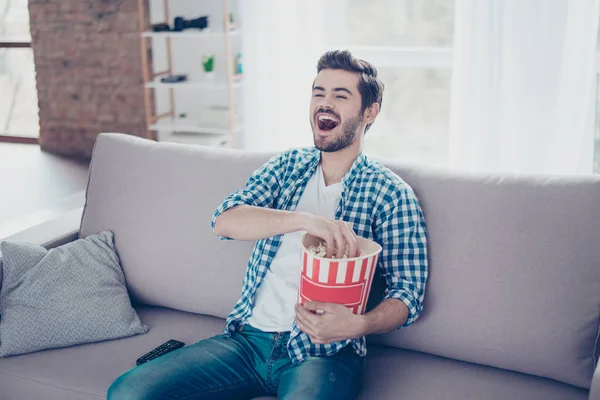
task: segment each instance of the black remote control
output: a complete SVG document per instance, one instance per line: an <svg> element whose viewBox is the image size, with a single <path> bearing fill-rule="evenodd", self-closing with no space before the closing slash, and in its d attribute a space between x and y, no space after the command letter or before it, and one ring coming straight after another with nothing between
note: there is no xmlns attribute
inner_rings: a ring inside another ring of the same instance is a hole
<svg viewBox="0 0 600 400"><path fill-rule="evenodd" d="M185 346L183 342L171 339L152 350L136 360L136 365L140 365L175 350Z"/></svg>
<svg viewBox="0 0 600 400"><path fill-rule="evenodd" d="M182 82L187 80L187 75L183 74L181 75L172 75L161 78L161 82L164 83L175 83Z"/></svg>

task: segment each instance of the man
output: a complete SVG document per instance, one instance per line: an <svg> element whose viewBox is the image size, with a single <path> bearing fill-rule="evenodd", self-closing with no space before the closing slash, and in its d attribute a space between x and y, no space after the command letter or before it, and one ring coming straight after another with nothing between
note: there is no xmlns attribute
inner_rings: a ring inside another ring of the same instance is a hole
<svg viewBox="0 0 600 400"><path fill-rule="evenodd" d="M318 63L309 114L316 148L288 151L273 158L252 175L244 188L233 193L218 207L213 218L213 230L220 238L257 241L248 266L241 297L228 317L224 333L173 352L134 369L117 379L109 390L109 399L242 399L274 394L283 399L354 399L359 391L366 350L365 335L386 332L409 325L416 320L421 310L427 275L426 236L423 215L412 189L390 170L377 163L369 161L362 152L363 138L381 110L383 87L372 64L354 58L348 51L333 51L323 55ZM347 250L350 257L358 255L357 235L374 240L382 246L378 270L385 280L385 297L377 307L363 315L356 315L343 305L314 302L296 304L300 267L301 236L305 231L327 242L327 257L340 256Z"/></svg>

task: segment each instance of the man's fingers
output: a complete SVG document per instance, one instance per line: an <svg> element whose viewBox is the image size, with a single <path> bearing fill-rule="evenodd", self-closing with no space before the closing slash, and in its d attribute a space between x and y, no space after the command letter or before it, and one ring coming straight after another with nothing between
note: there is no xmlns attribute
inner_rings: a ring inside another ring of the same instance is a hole
<svg viewBox="0 0 600 400"><path fill-rule="evenodd" d="M309 336L314 334L312 331L312 329L308 327L300 321L301 320L296 319L296 324L301 331L309 335Z"/></svg>
<svg viewBox="0 0 600 400"><path fill-rule="evenodd" d="M307 309L314 312L318 312L320 310L327 312L333 312L338 305L333 303L329 303L316 301L310 301L304 304L305 309Z"/></svg>
<svg viewBox="0 0 600 400"><path fill-rule="evenodd" d="M311 310L300 304L296 305L296 317L301 320L304 324L305 325L310 326L312 327L318 320L318 315L315 314L311 312Z"/></svg>
<svg viewBox="0 0 600 400"><path fill-rule="evenodd" d="M341 258L342 258L346 249L346 242L344 238L343 232L340 228L335 234L336 246L336 258L340 259Z"/></svg>
<svg viewBox="0 0 600 400"><path fill-rule="evenodd" d="M342 231L345 237L348 248L348 258L352 258L357 256L357 251L358 243L356 236L351 228L345 221L342 225Z"/></svg>
<svg viewBox="0 0 600 400"><path fill-rule="evenodd" d="M311 301L304 303L304 307L309 310L312 311L316 312L319 309L323 310L323 308L326 303L321 302L317 301Z"/></svg>
<svg viewBox="0 0 600 400"><path fill-rule="evenodd" d="M325 257L327 258L331 258L334 249L335 243L334 236L332 235L326 238L325 237L326 245L326 253Z"/></svg>
<svg viewBox="0 0 600 400"><path fill-rule="evenodd" d="M360 250L358 246L358 238L354 232L351 224L340 220L324 220L321 231L318 235L325 243L326 247L325 258L330 258L334 257L338 259L343 258L344 254L352 258L360 255Z"/></svg>
<svg viewBox="0 0 600 400"><path fill-rule="evenodd" d="M311 327L309 326L297 315L295 320L300 330L308 334L312 334L313 332Z"/></svg>
<svg viewBox="0 0 600 400"><path fill-rule="evenodd" d="M360 256L360 252L359 241L358 237L354 231L351 224L350 223L346 223L347 226L353 238L355 245L356 249L355 254L354 256L356 257Z"/></svg>

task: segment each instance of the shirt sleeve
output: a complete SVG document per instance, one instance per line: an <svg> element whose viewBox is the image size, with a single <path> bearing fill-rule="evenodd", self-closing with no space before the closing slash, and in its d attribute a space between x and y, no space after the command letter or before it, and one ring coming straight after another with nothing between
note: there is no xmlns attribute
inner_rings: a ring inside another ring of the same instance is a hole
<svg viewBox="0 0 600 400"><path fill-rule="evenodd" d="M252 174L246 183L245 187L234 192L224 199L224 201L218 206L213 215L211 225L212 229L214 230L216 220L219 215L232 208L241 205L247 205L272 208L280 192L281 186L280 181L284 166L287 152L272 158ZM222 240L232 240L230 237L218 236Z"/></svg>
<svg viewBox="0 0 600 400"><path fill-rule="evenodd" d="M416 196L410 187L402 193L396 201L386 204L383 209L377 225L376 232L382 246L381 258L384 276L386 283L385 299L395 298L403 302L408 308L409 314L406 322L401 328L409 326L417 319L421 311L428 272L426 228L423 214Z"/></svg>

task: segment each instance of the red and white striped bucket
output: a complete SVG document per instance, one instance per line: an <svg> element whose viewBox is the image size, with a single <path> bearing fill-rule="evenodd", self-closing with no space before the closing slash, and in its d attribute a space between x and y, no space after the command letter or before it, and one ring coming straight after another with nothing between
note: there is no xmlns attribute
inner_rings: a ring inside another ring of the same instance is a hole
<svg viewBox="0 0 600 400"><path fill-rule="evenodd" d="M300 280L298 296L298 302L302 304L309 301L318 301L342 304L348 307L356 314L364 314L371 286L379 255L382 250L381 246L374 241L358 237L360 250L363 250L363 255L359 257L343 259L330 259L314 255L307 249L312 246L318 246L323 240L307 233L302 238L302 260L303 264Z"/></svg>

